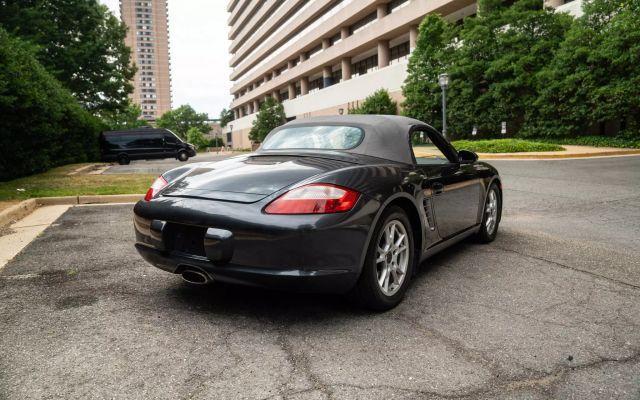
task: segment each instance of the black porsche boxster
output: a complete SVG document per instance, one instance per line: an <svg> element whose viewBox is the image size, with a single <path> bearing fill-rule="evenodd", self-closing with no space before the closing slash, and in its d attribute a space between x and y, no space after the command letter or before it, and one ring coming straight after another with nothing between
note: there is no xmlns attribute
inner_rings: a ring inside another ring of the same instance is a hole
<svg viewBox="0 0 640 400"><path fill-rule="evenodd" d="M160 269L180 275L188 282L201 284L218 281L301 291L350 293L365 306L380 310L391 308L401 301L419 262L470 235L485 244L495 239L501 217L502 191L500 178L495 168L478 160L477 154L464 150L458 151L433 128L417 120L394 116L349 116L300 119L286 124L270 133L256 152L218 162L193 164L168 171L156 180L144 199L135 205L136 248L144 259Z"/></svg>

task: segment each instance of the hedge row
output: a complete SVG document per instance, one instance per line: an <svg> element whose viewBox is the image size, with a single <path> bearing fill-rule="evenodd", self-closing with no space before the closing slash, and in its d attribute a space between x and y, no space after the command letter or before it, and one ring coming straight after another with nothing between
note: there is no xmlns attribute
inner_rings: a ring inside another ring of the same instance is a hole
<svg viewBox="0 0 640 400"><path fill-rule="evenodd" d="M0 27L0 120L0 152L0 182L31 174L41 172L53 167L69 163L87 161L98 157L98 134L104 127L99 119L87 112L77 101L36 59L33 47L27 43L10 35Z"/></svg>

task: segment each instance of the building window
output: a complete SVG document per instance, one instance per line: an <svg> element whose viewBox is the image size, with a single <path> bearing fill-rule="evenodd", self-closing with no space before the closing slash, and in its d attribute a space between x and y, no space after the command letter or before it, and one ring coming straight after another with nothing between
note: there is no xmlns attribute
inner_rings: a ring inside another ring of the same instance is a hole
<svg viewBox="0 0 640 400"><path fill-rule="evenodd" d="M310 59L314 57L319 54L322 50L322 45L320 44L310 50L309 51L307 55L307 59Z"/></svg>
<svg viewBox="0 0 640 400"><path fill-rule="evenodd" d="M408 5L409 1L410 0L393 0L387 4L387 10L388 14L390 14Z"/></svg>
<svg viewBox="0 0 640 400"><path fill-rule="evenodd" d="M321 77L318 78L313 80L312 79L309 83L309 93L315 92L318 91L323 88L323 78Z"/></svg>
<svg viewBox="0 0 640 400"><path fill-rule="evenodd" d="M332 72L332 80L333 84L336 84L342 82L342 71L341 69Z"/></svg>
<svg viewBox="0 0 640 400"><path fill-rule="evenodd" d="M330 45L332 46L341 41L341 34L339 33L330 38Z"/></svg>
<svg viewBox="0 0 640 400"><path fill-rule="evenodd" d="M352 35L360 31L376 21L377 19L377 12L373 12L354 24L350 27L350 34Z"/></svg>
<svg viewBox="0 0 640 400"><path fill-rule="evenodd" d="M405 42L391 48L390 51L390 63L396 62L402 60L407 59L407 57L410 53L410 42Z"/></svg>
<svg viewBox="0 0 640 400"><path fill-rule="evenodd" d="M357 62L352 65L353 77L357 76L364 75L371 71L376 70L378 66L378 55L376 54Z"/></svg>

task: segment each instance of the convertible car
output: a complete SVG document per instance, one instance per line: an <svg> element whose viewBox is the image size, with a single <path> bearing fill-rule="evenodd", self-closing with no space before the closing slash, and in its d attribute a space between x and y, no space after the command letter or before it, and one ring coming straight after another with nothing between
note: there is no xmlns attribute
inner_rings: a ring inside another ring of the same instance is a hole
<svg viewBox="0 0 640 400"><path fill-rule="evenodd" d="M501 217L502 194L500 178L495 168L478 160L477 154L464 150L458 151L433 128L418 120L395 116L348 116L297 119L270 132L256 152L218 162L193 164L168 171L155 181L144 198L134 208L137 249L144 259L161 269L181 276L195 285L218 281L300 291L349 293L363 305L376 310L390 309L401 301L419 262L450 245L471 236L483 243L492 242L496 236Z"/></svg>

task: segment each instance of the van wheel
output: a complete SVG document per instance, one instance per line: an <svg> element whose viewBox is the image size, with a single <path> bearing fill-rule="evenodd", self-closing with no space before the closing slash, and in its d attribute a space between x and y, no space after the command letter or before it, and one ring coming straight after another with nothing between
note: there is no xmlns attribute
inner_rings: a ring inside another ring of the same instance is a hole
<svg viewBox="0 0 640 400"><path fill-rule="evenodd" d="M118 158L118 163L121 165L126 165L130 164L130 160L128 156L126 155L120 155Z"/></svg>
<svg viewBox="0 0 640 400"><path fill-rule="evenodd" d="M177 159L182 162L184 162L188 161L189 157L186 151L180 151L178 154Z"/></svg>

